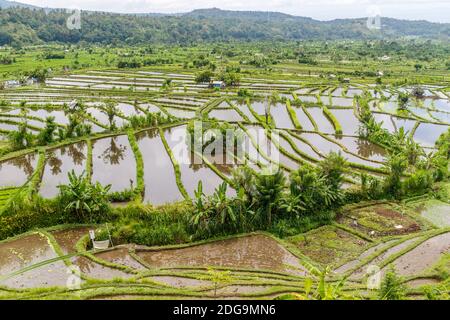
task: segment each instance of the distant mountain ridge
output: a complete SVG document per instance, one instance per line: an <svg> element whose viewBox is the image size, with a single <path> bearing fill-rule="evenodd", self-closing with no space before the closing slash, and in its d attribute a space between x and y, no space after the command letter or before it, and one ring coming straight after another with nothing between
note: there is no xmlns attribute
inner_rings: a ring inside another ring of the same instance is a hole
<svg viewBox="0 0 450 320"><path fill-rule="evenodd" d="M89 43L124 43L131 44L154 43L188 44L202 42L232 41L299 40L374 39L396 39L404 37L415 37L448 40L450 36L450 23L435 23L424 21L411 21L388 18L381 18L382 30L373 30L366 27L367 18L351 19L338 19L330 21L322 21L276 12L246 11L228 11L215 8L209 9L199 9L188 13L174 14L143 13L127 14L87 11L82 12L82 26L80 30L69 30L65 24L69 14L63 9L42 9L35 7L21 7L19 3L0 0L0 6L10 6L0 11L0 45L11 44L34 44L50 42L75 43L82 41Z"/></svg>

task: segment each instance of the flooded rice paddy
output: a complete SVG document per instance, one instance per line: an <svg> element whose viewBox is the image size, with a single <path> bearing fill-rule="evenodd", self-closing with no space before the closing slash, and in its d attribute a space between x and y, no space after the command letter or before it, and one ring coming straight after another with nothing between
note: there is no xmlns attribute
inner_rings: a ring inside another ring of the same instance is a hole
<svg viewBox="0 0 450 320"><path fill-rule="evenodd" d="M177 201L183 199L176 182L175 171L172 162L163 144L158 130L148 130L137 135L138 145L143 157L144 167L144 180L145 186L144 201L157 205Z"/></svg>
<svg viewBox="0 0 450 320"><path fill-rule="evenodd" d="M117 137L105 138L93 141L92 152L92 181L101 183L103 185L111 185L111 192L128 190L136 187L136 162L130 145L127 136L115 136Z"/></svg>
<svg viewBox="0 0 450 320"><path fill-rule="evenodd" d="M58 186L65 185L69 182L68 175L72 170L78 175L80 175L86 171L87 147L85 142L81 142L79 143L70 145L54 150L52 150L47 153L46 162L44 169L44 173L42 178L42 182L40 186L40 194L46 198L54 198L59 192Z"/></svg>
<svg viewBox="0 0 450 320"><path fill-rule="evenodd" d="M16 187L24 185L33 174L38 160L38 155L33 153L8 160L0 162L0 187L7 187L14 186Z"/></svg>
<svg viewBox="0 0 450 320"><path fill-rule="evenodd" d="M202 181L203 191L207 194L212 194L219 185L223 182L221 178L202 161L202 159L197 158L190 152L188 144L186 143L187 139L187 134L186 125L166 130L164 132L165 138L180 168L181 174L181 180L188 193L191 197L194 197L194 193L198 186L199 181Z"/></svg>
<svg viewBox="0 0 450 320"><path fill-rule="evenodd" d="M236 238L184 248L167 250L138 251L137 254L148 264L153 267L157 268L178 267L182 266L201 267L211 266L237 268L243 268L265 270L272 270L282 272L292 272L298 274L305 274L304 268L299 263L298 259L290 253L270 237L258 235Z"/></svg>

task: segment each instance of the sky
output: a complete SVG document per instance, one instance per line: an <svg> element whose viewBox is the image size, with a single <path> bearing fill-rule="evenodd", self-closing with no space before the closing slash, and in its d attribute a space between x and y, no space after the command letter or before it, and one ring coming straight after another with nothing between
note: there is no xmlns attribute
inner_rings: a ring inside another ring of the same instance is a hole
<svg viewBox="0 0 450 320"><path fill-rule="evenodd" d="M426 20L436 22L445 22L450 23L450 0L247 0L243 1L235 0L222 0L218 1L204 0L87 0L17 0L17 1L43 7L62 8L77 8L87 10L91 10L128 13L146 13L150 12L167 13L174 13L187 12L196 9L217 7L221 9L234 10L277 11L299 16L311 17L320 20L329 20L341 18L351 18L366 17L379 12L381 16L409 20Z"/></svg>

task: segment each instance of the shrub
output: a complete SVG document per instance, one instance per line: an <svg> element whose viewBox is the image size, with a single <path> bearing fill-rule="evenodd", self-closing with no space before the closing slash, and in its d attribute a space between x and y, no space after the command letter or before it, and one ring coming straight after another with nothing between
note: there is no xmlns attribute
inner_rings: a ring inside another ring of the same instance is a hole
<svg viewBox="0 0 450 320"><path fill-rule="evenodd" d="M60 186L60 193L57 198L58 203L62 210L66 216L67 221L71 221L79 223L84 222L90 222L90 223L102 221L109 212L110 210L108 199L108 193L110 186L104 187L97 182L96 184L91 184L85 177L84 173L79 176L72 170L69 174L69 184Z"/></svg>
<svg viewBox="0 0 450 320"><path fill-rule="evenodd" d="M386 274L381 284L379 295L379 299L390 300L401 300L405 297L406 289L401 278L395 273L394 269L390 269Z"/></svg>

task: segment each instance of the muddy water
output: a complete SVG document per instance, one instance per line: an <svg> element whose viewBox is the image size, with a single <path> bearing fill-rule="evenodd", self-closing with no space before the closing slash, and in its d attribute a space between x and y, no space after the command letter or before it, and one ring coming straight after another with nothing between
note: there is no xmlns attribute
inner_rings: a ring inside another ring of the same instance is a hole
<svg viewBox="0 0 450 320"><path fill-rule="evenodd" d="M365 251L356 259L348 262L337 268L334 272L342 274L354 268L364 259L388 246L397 240L392 240L390 241L384 242L370 248Z"/></svg>
<svg viewBox="0 0 450 320"><path fill-rule="evenodd" d="M88 234L89 230L94 229L89 227L81 227L77 228L72 228L63 230L53 231L52 235L60 247L64 254L70 254L76 252L75 246L78 241L84 236Z"/></svg>
<svg viewBox="0 0 450 320"><path fill-rule="evenodd" d="M5 280L1 281L0 284L11 288L22 289L32 288L55 287L57 286L62 287L66 287L68 278L70 276L70 272L66 266L63 261L58 261L53 263L39 267Z"/></svg>
<svg viewBox="0 0 450 320"><path fill-rule="evenodd" d="M74 170L77 176L86 171L86 160L87 146L83 141L79 143L67 146L48 152L42 182L40 186L40 194L46 198L51 198L56 196L59 192L58 185L68 184L68 173Z"/></svg>
<svg viewBox="0 0 450 320"><path fill-rule="evenodd" d="M336 118L340 124L342 128L344 136L345 135L358 135L358 131L360 124L360 122L356 117L353 112L353 109L330 109L330 110Z"/></svg>
<svg viewBox="0 0 450 320"><path fill-rule="evenodd" d="M302 267L299 263L298 259L275 241L269 237L261 235L256 235L239 238L235 238L202 245L178 249L155 251L143 251L138 253L149 265L159 268L182 266L202 267L207 266L215 266L235 268L249 268L257 270L267 270L305 274ZM297 268L295 271L287 267L287 265Z"/></svg>
<svg viewBox="0 0 450 320"><path fill-rule="evenodd" d="M38 156L35 154L30 154L22 156L6 161L0 162L0 187L7 187L12 186L17 187L21 186L26 183L28 179L32 176L38 160Z"/></svg>
<svg viewBox="0 0 450 320"><path fill-rule="evenodd" d="M120 248L113 250L96 254L95 256L100 259L113 263L129 267L133 269L139 270L143 270L147 269L133 258L130 255L127 248Z"/></svg>
<svg viewBox="0 0 450 320"><path fill-rule="evenodd" d="M0 275L7 275L24 268L35 264L44 261L57 257L55 253L48 243L47 239L45 236L38 234L32 234L34 235L27 236L14 240L0 244Z"/></svg>
<svg viewBox="0 0 450 320"><path fill-rule="evenodd" d="M243 103L239 103L235 102L235 106L252 122L257 122L257 121L253 115L250 111L247 105L248 104Z"/></svg>
<svg viewBox="0 0 450 320"><path fill-rule="evenodd" d="M414 134L414 139L423 145L433 147L440 136L442 134L446 132L450 127L445 125L438 125L426 123L421 123L416 130Z"/></svg>
<svg viewBox="0 0 450 320"><path fill-rule="evenodd" d="M326 117L323 113L322 109L318 107L315 107L311 108L307 108L307 110L311 115L316 123L318 127L318 130L323 133L327 133L332 134L330 133L335 133L335 130L332 124Z"/></svg>
<svg viewBox="0 0 450 320"><path fill-rule="evenodd" d="M176 183L174 168L170 158L167 153L161 140L158 130L150 130L137 135L137 137L139 148L142 154L144 165L144 176L145 190L144 201L157 205L176 201L183 199Z"/></svg>
<svg viewBox="0 0 450 320"><path fill-rule="evenodd" d="M107 280L111 280L114 278L124 278L124 279L132 277L132 275L119 270L107 267L94 262L84 257L80 256L81 257L75 257L72 259L72 263L80 268L81 272L89 277L97 279Z"/></svg>
<svg viewBox="0 0 450 320"><path fill-rule="evenodd" d="M116 136L118 137L106 138L93 141L92 160L93 167L92 180L94 182L99 182L103 185L112 185L110 192L121 191L136 187L136 162L130 145L127 136Z"/></svg>
<svg viewBox="0 0 450 320"><path fill-rule="evenodd" d="M314 127L309 118L304 112L302 108L297 107L293 107L294 110L299 121L301 125L303 130L309 131L313 131L315 130Z"/></svg>
<svg viewBox="0 0 450 320"><path fill-rule="evenodd" d="M385 161L387 153L383 148L368 141L364 139L359 138L347 137L337 137L336 140L340 143L344 145L349 151L367 159L375 161Z"/></svg>
<svg viewBox="0 0 450 320"><path fill-rule="evenodd" d="M450 233L446 233L432 238L424 242L412 250L403 255L393 262L395 269L403 276L408 276L420 273L431 267L438 262L442 255L450 252Z"/></svg>
<svg viewBox="0 0 450 320"><path fill-rule="evenodd" d="M185 125L165 131L165 137L169 146L171 149L175 158L179 165L181 172L181 180L189 195L193 198L195 189L197 189L199 181L202 181L204 194L212 194L219 185L223 182L221 178L204 163L200 163L202 159L194 158L189 150L186 142L187 130Z"/></svg>
<svg viewBox="0 0 450 320"><path fill-rule="evenodd" d="M208 115L209 118L214 118L221 121L236 122L240 122L244 121L240 115L233 109L226 109L218 110L220 109L216 109L211 111Z"/></svg>
<svg viewBox="0 0 450 320"><path fill-rule="evenodd" d="M295 129L295 127L293 124L289 114L288 113L286 105L278 103L277 105L271 106L270 112L275 121L276 126L277 128L290 129Z"/></svg>
<svg viewBox="0 0 450 320"><path fill-rule="evenodd" d="M374 259L368 264L371 265L379 265L388 258L393 255L397 253L411 245L415 242L418 241L418 238L414 238L405 241L388 249ZM357 270L352 276L352 278L358 278L365 275L367 267L368 266L364 266Z"/></svg>
<svg viewBox="0 0 450 320"><path fill-rule="evenodd" d="M428 285L435 285L439 283L439 281L435 279L431 278L425 278L423 279L418 279L409 281L406 283L409 287L414 288L416 288Z"/></svg>

